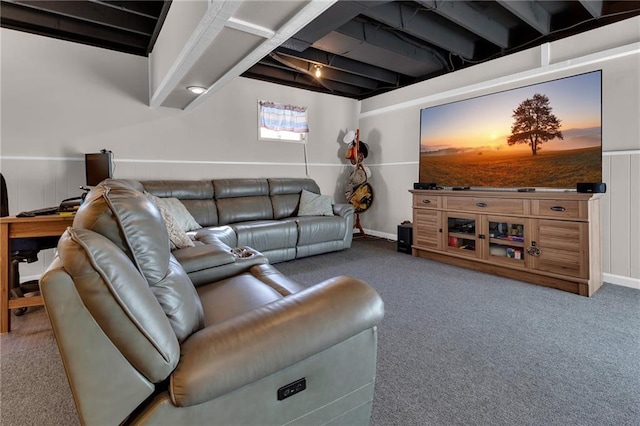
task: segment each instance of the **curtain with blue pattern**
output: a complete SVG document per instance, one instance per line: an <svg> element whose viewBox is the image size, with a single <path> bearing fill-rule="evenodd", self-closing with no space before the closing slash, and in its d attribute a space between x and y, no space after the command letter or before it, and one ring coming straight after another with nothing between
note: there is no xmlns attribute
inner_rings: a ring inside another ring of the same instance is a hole
<svg viewBox="0 0 640 426"><path fill-rule="evenodd" d="M308 133L309 131L307 120L307 108L292 105L278 104L273 102L259 101L260 126L271 130L282 131L286 131L298 133Z"/></svg>

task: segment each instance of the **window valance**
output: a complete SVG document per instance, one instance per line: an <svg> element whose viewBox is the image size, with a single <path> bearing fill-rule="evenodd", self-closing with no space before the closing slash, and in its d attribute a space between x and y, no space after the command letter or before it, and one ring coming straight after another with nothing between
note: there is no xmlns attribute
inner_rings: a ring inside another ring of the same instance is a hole
<svg viewBox="0 0 640 426"><path fill-rule="evenodd" d="M298 133L308 133L309 131L307 120L307 108L298 106L281 104L265 101L259 101L260 126L271 130L280 131L286 131Z"/></svg>

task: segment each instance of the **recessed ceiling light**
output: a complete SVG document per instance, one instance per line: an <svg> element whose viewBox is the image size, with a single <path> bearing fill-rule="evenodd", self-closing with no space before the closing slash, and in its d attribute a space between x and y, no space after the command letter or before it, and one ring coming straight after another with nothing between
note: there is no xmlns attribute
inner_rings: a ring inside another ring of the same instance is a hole
<svg viewBox="0 0 640 426"><path fill-rule="evenodd" d="M207 89L203 87L197 86L188 86L187 89L188 90L193 93L199 95L207 91Z"/></svg>

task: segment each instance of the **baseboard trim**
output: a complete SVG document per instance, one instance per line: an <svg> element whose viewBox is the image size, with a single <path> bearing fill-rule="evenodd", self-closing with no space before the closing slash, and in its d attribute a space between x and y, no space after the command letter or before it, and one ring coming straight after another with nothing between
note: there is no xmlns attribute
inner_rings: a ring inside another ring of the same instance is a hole
<svg viewBox="0 0 640 426"><path fill-rule="evenodd" d="M374 230L363 228L364 231L367 236L371 236L390 240L397 241L397 235L395 234L386 233ZM354 237L360 235L356 232L354 232Z"/></svg>
<svg viewBox="0 0 640 426"><path fill-rule="evenodd" d="M603 273L603 281L606 283L628 287L640 290L640 279L622 276L607 273Z"/></svg>

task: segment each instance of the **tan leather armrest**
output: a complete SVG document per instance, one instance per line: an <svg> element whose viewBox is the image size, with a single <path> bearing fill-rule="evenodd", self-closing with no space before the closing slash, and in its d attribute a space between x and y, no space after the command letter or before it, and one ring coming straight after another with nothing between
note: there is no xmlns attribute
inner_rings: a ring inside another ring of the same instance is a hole
<svg viewBox="0 0 640 426"><path fill-rule="evenodd" d="M232 391L309 357L376 325L384 316L384 305L376 291L362 281L347 277L336 277L238 317L201 330L189 337L182 345L180 362L171 376L169 389L173 402L178 406L189 406L205 402Z"/></svg>

